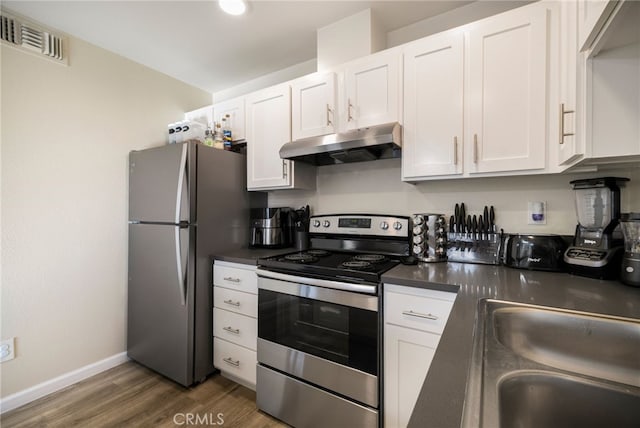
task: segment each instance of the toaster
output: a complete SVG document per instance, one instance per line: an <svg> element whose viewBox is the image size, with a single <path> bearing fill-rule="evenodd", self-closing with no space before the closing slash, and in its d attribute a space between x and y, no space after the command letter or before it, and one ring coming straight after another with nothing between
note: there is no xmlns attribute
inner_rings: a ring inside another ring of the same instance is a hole
<svg viewBox="0 0 640 428"><path fill-rule="evenodd" d="M563 255L567 247L567 243L564 237L558 235L510 234L506 236L504 244L503 263L507 266L515 268L523 269L560 272L565 270Z"/></svg>

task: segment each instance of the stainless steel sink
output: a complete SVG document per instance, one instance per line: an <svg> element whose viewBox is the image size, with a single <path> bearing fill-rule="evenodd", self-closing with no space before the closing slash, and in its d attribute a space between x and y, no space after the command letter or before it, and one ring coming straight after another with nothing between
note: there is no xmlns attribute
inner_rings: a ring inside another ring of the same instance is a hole
<svg viewBox="0 0 640 428"><path fill-rule="evenodd" d="M640 426L640 321L636 320L546 307L485 299L479 304L474 336L473 355L469 374L462 426L491 428L498 427L561 427Z"/></svg>
<svg viewBox="0 0 640 428"><path fill-rule="evenodd" d="M499 382L498 391L499 427L537 428L598 427L637 427L640 420L640 395L604 384L570 376L540 372L529 372L507 376Z"/></svg>

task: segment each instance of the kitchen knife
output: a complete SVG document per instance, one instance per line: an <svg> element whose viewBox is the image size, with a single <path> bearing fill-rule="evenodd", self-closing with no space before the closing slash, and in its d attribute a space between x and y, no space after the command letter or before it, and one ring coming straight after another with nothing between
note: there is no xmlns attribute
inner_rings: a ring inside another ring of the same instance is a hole
<svg viewBox="0 0 640 428"><path fill-rule="evenodd" d="M485 205L484 207L483 214L483 218L486 225L487 226L485 228L488 233L489 225L489 213L488 206Z"/></svg>
<svg viewBox="0 0 640 428"><path fill-rule="evenodd" d="M477 233L478 231L478 223L476 215L474 213L472 220L472 224L473 230L472 228L473 233Z"/></svg>
<svg viewBox="0 0 640 428"><path fill-rule="evenodd" d="M479 215L478 220L478 230L481 235L481 236L485 233L485 229L483 217L482 215ZM486 206L485 209L487 208Z"/></svg>
<svg viewBox="0 0 640 428"><path fill-rule="evenodd" d="M469 232L469 231L466 224L466 211L464 203L461 203L460 210L461 228L463 232Z"/></svg>
<svg viewBox="0 0 640 428"><path fill-rule="evenodd" d="M449 226L449 231L450 233L454 233L454 225L455 219L454 221L454 216L452 216L450 217ZM457 206L456 207L457 209Z"/></svg>
<svg viewBox="0 0 640 428"><path fill-rule="evenodd" d="M467 233L471 233L473 231L472 224L472 219L471 215L469 215L467 216L466 225L466 231Z"/></svg>
<svg viewBox="0 0 640 428"><path fill-rule="evenodd" d="M455 228L455 232L460 232L460 211L459 204L457 203L455 204L454 213L454 218Z"/></svg>
<svg viewBox="0 0 640 428"><path fill-rule="evenodd" d="M490 233L494 233L496 232L495 221L495 211L493 206L491 206L489 212L489 231Z"/></svg>

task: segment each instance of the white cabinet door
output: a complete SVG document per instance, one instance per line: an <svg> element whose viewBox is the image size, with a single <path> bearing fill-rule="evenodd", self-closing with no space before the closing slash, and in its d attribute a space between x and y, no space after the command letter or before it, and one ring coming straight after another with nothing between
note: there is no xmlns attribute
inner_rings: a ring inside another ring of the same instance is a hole
<svg viewBox="0 0 640 428"><path fill-rule="evenodd" d="M475 173L545 169L547 140L546 136L547 80L548 10L544 7L516 10L479 22L470 32L469 91L467 141L470 146L465 160L470 173Z"/></svg>
<svg viewBox="0 0 640 428"><path fill-rule="evenodd" d="M214 104L213 108L214 112L214 121L217 123L222 123L222 118L225 118L229 122L228 125L231 129L233 141L244 140L245 138L245 102L244 98L238 98Z"/></svg>
<svg viewBox="0 0 640 428"><path fill-rule="evenodd" d="M329 134L336 132L336 121L337 117L336 110L336 76L334 72L324 74L314 74L291 82L292 98L292 139L297 140L303 138Z"/></svg>
<svg viewBox="0 0 640 428"><path fill-rule="evenodd" d="M578 45L580 52L589 49L605 23L609 15L613 10L618 2L614 0L578 0Z"/></svg>
<svg viewBox="0 0 640 428"><path fill-rule="evenodd" d="M282 145L291 141L291 119L290 88L288 84L282 84L249 95L245 98L247 113L247 186L249 190L258 190L290 187L292 183L292 162L280 158L279 151Z"/></svg>
<svg viewBox="0 0 640 428"><path fill-rule="evenodd" d="M400 117L400 80L401 56L398 50L389 50L381 53L372 55L348 64L345 69L345 87L346 101L344 117L345 129L349 130L399 121Z"/></svg>
<svg viewBox="0 0 640 428"><path fill-rule="evenodd" d="M463 170L462 154L463 139L464 35L460 32L448 32L429 37L407 47L404 51L404 107L402 172L403 180L431 176L462 174Z"/></svg>
<svg viewBox="0 0 640 428"><path fill-rule="evenodd" d="M583 136L579 135L577 119L578 115L577 94L578 82L583 76L578 66L577 17L578 4L573 2L562 2L560 6L561 25L560 38L560 96L558 108L558 138L550 140L550 148L557 147L558 153L558 164L562 165L571 163L578 157L584 154Z"/></svg>
<svg viewBox="0 0 640 428"><path fill-rule="evenodd" d="M435 334L392 325L385 324L384 330L385 368L384 375L385 387L385 427L394 428L407 426L436 349L439 337Z"/></svg>

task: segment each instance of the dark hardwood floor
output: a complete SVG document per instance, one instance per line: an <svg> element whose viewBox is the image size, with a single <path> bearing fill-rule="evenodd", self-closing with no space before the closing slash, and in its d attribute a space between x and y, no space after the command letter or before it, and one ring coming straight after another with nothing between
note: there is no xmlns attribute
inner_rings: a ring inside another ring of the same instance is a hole
<svg viewBox="0 0 640 428"><path fill-rule="evenodd" d="M2 415L0 422L1 428L18 427L169 427L217 426L250 428L287 426L257 409L254 392L217 374L212 376L203 383L187 389L133 362L128 362Z"/></svg>

